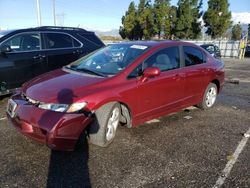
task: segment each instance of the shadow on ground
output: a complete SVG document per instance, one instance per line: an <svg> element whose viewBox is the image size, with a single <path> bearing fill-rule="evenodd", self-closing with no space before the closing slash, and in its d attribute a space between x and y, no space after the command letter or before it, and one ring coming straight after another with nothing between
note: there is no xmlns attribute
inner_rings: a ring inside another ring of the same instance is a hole
<svg viewBox="0 0 250 188"><path fill-rule="evenodd" d="M81 137L76 147L75 151L72 152L56 151L51 150L50 160L49 165L48 171L47 186L45 187L51 188L55 188L70 187L74 188L83 187L91 187L89 176L88 163L89 151L88 144L84 133ZM57 99L58 103L65 104L72 104L75 96L72 90L66 88L61 90L58 94ZM50 123L55 124L62 118L62 114L58 113L58 116L51 117L50 112L45 112L39 120L40 124L50 120Z"/></svg>
<svg viewBox="0 0 250 188"><path fill-rule="evenodd" d="M54 187L58 188L65 187L71 187L75 188L80 187L91 187L90 178L89 180L88 158L89 153L88 150L88 144L85 138L84 143L79 144L77 148L74 152L69 152L51 151L50 162L48 171L47 188L54 188Z"/></svg>

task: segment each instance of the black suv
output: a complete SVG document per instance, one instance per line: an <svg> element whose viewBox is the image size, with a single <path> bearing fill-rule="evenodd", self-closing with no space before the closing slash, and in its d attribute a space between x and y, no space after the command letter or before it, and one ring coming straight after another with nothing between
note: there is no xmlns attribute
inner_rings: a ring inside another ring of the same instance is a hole
<svg viewBox="0 0 250 188"><path fill-rule="evenodd" d="M92 32L80 28L62 27L44 26L42 27L16 30L0 31L0 95L10 93L12 89L19 87L26 81L41 74L61 67L68 64L89 53L104 46L103 42Z"/></svg>

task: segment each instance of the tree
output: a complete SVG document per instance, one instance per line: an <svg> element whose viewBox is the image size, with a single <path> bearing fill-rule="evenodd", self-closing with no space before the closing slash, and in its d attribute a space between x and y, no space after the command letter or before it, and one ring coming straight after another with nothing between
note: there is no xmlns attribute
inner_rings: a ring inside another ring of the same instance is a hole
<svg viewBox="0 0 250 188"><path fill-rule="evenodd" d="M152 5L150 0L140 0L138 7L138 12L137 17L138 15L138 21L139 25L138 28L140 39L144 38L145 39L149 39L154 36L157 32L157 30L154 18L153 9Z"/></svg>
<svg viewBox="0 0 250 188"><path fill-rule="evenodd" d="M177 19L177 8L176 6L172 6L171 5L169 14L170 16L170 31L171 39L173 39L175 35L175 31Z"/></svg>
<svg viewBox="0 0 250 188"><path fill-rule="evenodd" d="M200 1L197 6L197 1L193 1L192 4L192 9L193 19L194 19L192 23L192 33L191 38L196 39L201 35L201 19L203 12L202 10L201 12L202 6L202 0L200 0Z"/></svg>
<svg viewBox="0 0 250 188"><path fill-rule="evenodd" d="M175 26L175 36L182 39L183 38L187 39L190 38L196 38L200 35L201 29L201 24L199 20L202 14L200 11L202 5L202 1L201 0L198 4L198 0L179 0L178 2L177 15L177 20Z"/></svg>
<svg viewBox="0 0 250 188"><path fill-rule="evenodd" d="M136 28L137 30L136 24L137 26L137 14L134 2L132 2L129 4L128 11L126 11L125 16L122 17L122 22L123 26L121 27L120 28L119 32L121 36L123 39L128 38L130 40L138 39L137 33Z"/></svg>
<svg viewBox="0 0 250 188"><path fill-rule="evenodd" d="M126 35L125 30L123 26L120 26L119 31L119 33L122 39L126 39Z"/></svg>
<svg viewBox="0 0 250 188"><path fill-rule="evenodd" d="M203 19L205 23L205 27L207 27L207 29L206 33L212 37L213 38L221 37L227 30L230 27L231 23L231 13L229 10L229 5L228 0L209 0L208 3L208 8L206 12L204 14Z"/></svg>
<svg viewBox="0 0 250 188"><path fill-rule="evenodd" d="M156 27L156 31L159 39L163 36L165 37L163 38L169 38L171 31L171 24L170 11L170 7L169 0L155 0L154 7L154 14Z"/></svg>
<svg viewBox="0 0 250 188"><path fill-rule="evenodd" d="M126 15L122 17L122 25L124 26L121 26L119 32L122 38L127 38L130 40L136 40L141 39L139 40L145 39L149 39L156 34L157 29L155 23L155 18L153 12L153 8L150 0L140 0L138 7L138 9L136 9L134 2L131 2L125 14Z"/></svg>
<svg viewBox="0 0 250 188"><path fill-rule="evenodd" d="M232 40L240 40L241 38L242 29L240 23L236 24L232 27Z"/></svg>

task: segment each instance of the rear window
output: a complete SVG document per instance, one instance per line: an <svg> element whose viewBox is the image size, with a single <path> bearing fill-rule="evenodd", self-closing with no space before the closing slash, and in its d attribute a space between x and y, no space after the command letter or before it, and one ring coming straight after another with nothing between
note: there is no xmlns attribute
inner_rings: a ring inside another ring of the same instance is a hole
<svg viewBox="0 0 250 188"><path fill-rule="evenodd" d="M65 48L80 47L81 45L81 44L69 35L61 33L45 33L45 37L47 46L47 49L52 49Z"/></svg>
<svg viewBox="0 0 250 188"><path fill-rule="evenodd" d="M194 47L189 46L185 46L183 47L185 58L185 66L190 66L204 63L205 62L203 58L203 53L198 49Z"/></svg>
<svg viewBox="0 0 250 188"><path fill-rule="evenodd" d="M79 33L77 35L82 39L80 40L84 41L84 43L89 43L96 46L101 47L104 45L102 41L93 33Z"/></svg>

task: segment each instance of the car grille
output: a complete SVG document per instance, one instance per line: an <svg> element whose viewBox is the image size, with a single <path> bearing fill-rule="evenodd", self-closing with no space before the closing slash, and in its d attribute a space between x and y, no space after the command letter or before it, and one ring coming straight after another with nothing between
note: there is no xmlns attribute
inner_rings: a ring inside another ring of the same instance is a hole
<svg viewBox="0 0 250 188"><path fill-rule="evenodd" d="M41 103L40 102L30 98L31 97L26 96L23 92L22 94L22 98L29 103L34 105L37 106Z"/></svg>

